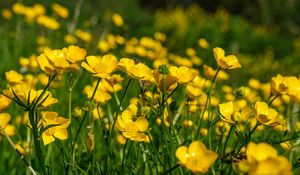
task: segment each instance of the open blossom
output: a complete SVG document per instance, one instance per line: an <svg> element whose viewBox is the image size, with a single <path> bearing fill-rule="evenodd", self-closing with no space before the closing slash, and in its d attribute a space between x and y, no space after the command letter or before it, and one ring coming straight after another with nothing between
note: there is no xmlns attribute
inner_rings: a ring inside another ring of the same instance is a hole
<svg viewBox="0 0 300 175"><path fill-rule="evenodd" d="M231 55L225 56L225 51L221 48L217 47L213 49L213 53L218 65L221 69L232 69L241 68L241 66L236 56L235 55Z"/></svg>
<svg viewBox="0 0 300 175"><path fill-rule="evenodd" d="M267 103L263 102L256 102L254 108L254 115L259 122L265 125L274 126L279 125L280 123L278 112L274 109L273 108L269 108Z"/></svg>
<svg viewBox="0 0 300 175"><path fill-rule="evenodd" d="M214 163L218 156L217 153L214 152L210 150L207 150L205 145L200 141L193 141L188 147L186 146L181 146L177 148L176 152L176 156L179 160L181 164L187 168L195 173L206 173L211 165Z"/></svg>
<svg viewBox="0 0 300 175"><path fill-rule="evenodd" d="M110 74L118 68L117 66L118 62L117 58L113 55L109 54L110 55L104 55L103 57L89 56L86 59L87 62L84 62L80 65L85 69L93 74L93 76L101 78L105 78L109 76Z"/></svg>
<svg viewBox="0 0 300 175"><path fill-rule="evenodd" d="M20 102L28 106L29 104L29 106L35 103L41 94L42 94L43 90L37 90L30 88L23 84L18 84L18 85L11 87L10 88L10 89L5 91L5 94L10 97L22 101ZM58 102L59 101L55 98L53 98L51 92L47 91L46 90L43 96L39 101L38 107L40 105L43 107L49 107Z"/></svg>
<svg viewBox="0 0 300 175"><path fill-rule="evenodd" d="M250 108L246 107L243 108L239 107L237 103L232 101L228 102L227 102L220 104L219 105L219 111L221 115L221 119L226 122L232 124L238 123L240 122L244 122L248 121L251 112Z"/></svg>
<svg viewBox="0 0 300 175"><path fill-rule="evenodd" d="M180 67L172 66L169 68L169 72L172 77L174 77L179 84L186 84L192 81L196 77L196 73L194 71L187 67L183 66Z"/></svg>
<svg viewBox="0 0 300 175"><path fill-rule="evenodd" d="M52 50L48 48L44 49L44 51L41 55L37 57L37 61L41 69L47 73L48 74L61 74L66 71L76 71L80 69L79 65L77 63L81 61L85 58L86 52L85 50L77 46L69 46L68 48L64 48L60 50L59 49L53 50Z"/></svg>
<svg viewBox="0 0 300 175"><path fill-rule="evenodd" d="M42 137L45 146L46 145L51 143L56 140L54 139L57 138L61 140L65 140L68 138L67 127L69 126L70 122L69 120L59 116L58 113L54 112L50 112L48 111L42 113L42 118L39 123L39 127L40 129L42 125L44 127L42 128L50 127L44 131L43 130Z"/></svg>
<svg viewBox="0 0 300 175"><path fill-rule="evenodd" d="M291 169L292 167L286 157L280 156L277 155L277 150L268 144L266 143L262 143L256 144L252 142L250 142L247 147L246 155L247 157L247 161L249 165L249 173L254 175L257 174L270 174L275 175L288 174L292 174Z"/></svg>
<svg viewBox="0 0 300 175"><path fill-rule="evenodd" d="M135 141L139 141L150 142L150 136L146 135L145 133L148 129L149 124L147 120L144 116L139 116L138 114L138 110L137 105L133 104L132 104L125 110L124 110L120 116L118 116L116 123L116 128L120 131L122 132L123 136L131 140Z"/></svg>
<svg viewBox="0 0 300 175"><path fill-rule="evenodd" d="M300 79L294 76L290 76L284 77L282 75L278 74L277 76L272 78L271 81L271 91L277 95L287 95L297 102L300 103Z"/></svg>
<svg viewBox="0 0 300 175"><path fill-rule="evenodd" d="M130 76L135 79L148 81L153 80L153 71L146 65L142 63L138 63L136 64L134 60L127 58L122 58L119 62L118 64L119 68L129 75Z"/></svg>

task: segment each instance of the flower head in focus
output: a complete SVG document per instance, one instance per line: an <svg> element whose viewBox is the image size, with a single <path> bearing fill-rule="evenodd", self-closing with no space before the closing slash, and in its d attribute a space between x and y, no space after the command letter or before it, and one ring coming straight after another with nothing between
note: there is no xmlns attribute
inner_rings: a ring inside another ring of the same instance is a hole
<svg viewBox="0 0 300 175"><path fill-rule="evenodd" d="M231 55L225 56L225 51L221 48L217 47L213 49L213 53L218 65L221 69L234 69L241 68L241 66L236 56L235 55Z"/></svg>
<svg viewBox="0 0 300 175"><path fill-rule="evenodd" d="M45 146L46 145L51 143L56 140L54 139L56 138L61 140L65 140L68 138L67 127L69 126L70 122L69 120L59 116L58 114L59 113L46 111L42 113L42 118L39 122L39 126L40 130L43 126L44 130L46 127L47 129L43 131L42 136L42 138Z"/></svg>

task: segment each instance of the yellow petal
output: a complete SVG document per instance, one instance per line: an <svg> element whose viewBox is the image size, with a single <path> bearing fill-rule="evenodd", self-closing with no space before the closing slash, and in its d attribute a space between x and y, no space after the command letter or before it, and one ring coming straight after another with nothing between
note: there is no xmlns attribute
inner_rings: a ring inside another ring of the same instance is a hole
<svg viewBox="0 0 300 175"><path fill-rule="evenodd" d="M188 148L185 146L181 146L177 148L176 152L176 156L182 164L186 164L188 157L189 159Z"/></svg>
<svg viewBox="0 0 300 175"><path fill-rule="evenodd" d="M45 145L46 145L53 142L54 140L55 142L55 138L51 135L46 134L46 132L44 132L42 133L42 137L44 144Z"/></svg>
<svg viewBox="0 0 300 175"><path fill-rule="evenodd" d="M135 122L135 123L137 127L140 132L145 132L148 128L149 124L146 118L144 117L139 117Z"/></svg>
<svg viewBox="0 0 300 175"><path fill-rule="evenodd" d="M1 113L0 116L0 125L3 130L7 125L7 123L11 120L11 116L7 113Z"/></svg>

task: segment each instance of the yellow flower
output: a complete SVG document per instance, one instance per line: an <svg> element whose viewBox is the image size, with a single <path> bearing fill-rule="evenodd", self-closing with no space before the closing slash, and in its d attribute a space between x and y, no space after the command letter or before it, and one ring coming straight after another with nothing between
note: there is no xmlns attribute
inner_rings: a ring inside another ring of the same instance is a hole
<svg viewBox="0 0 300 175"><path fill-rule="evenodd" d="M123 19L121 15L117 13L114 13L112 16L112 20L115 25L119 27L123 25L124 21L123 23Z"/></svg>
<svg viewBox="0 0 300 175"><path fill-rule="evenodd" d="M186 67L182 66L178 68L179 67L173 66L172 65L169 69L169 72L172 77L174 77L179 84L186 84L192 81L196 77L196 73L190 69Z"/></svg>
<svg viewBox="0 0 300 175"><path fill-rule="evenodd" d="M63 48L62 50L66 53L67 53L68 57L67 55L67 60L72 63L74 63L84 60L85 57L87 53L86 54L86 50L81 48L77 46L72 45L67 48Z"/></svg>
<svg viewBox="0 0 300 175"><path fill-rule="evenodd" d="M83 60L86 54L85 50L76 46L69 46L68 48L64 48L61 50L52 50L48 48L45 48L43 53L39 56L37 57L37 61L41 69L47 73L48 74L55 74L53 73L61 74L66 71L76 71L80 68L77 63Z"/></svg>
<svg viewBox="0 0 300 175"><path fill-rule="evenodd" d="M0 12L2 12L2 16L6 19L9 20L7 19L11 19L12 15L11 11L8 9L4 9Z"/></svg>
<svg viewBox="0 0 300 175"><path fill-rule="evenodd" d="M189 83L186 87L186 92L189 98L194 99L192 98L196 98L202 95L203 93L202 89L196 86L194 86Z"/></svg>
<svg viewBox="0 0 300 175"><path fill-rule="evenodd" d="M21 102L27 106L30 106L35 103L39 96L42 94L43 90L39 90L37 91L28 87L24 84L19 84L15 86L10 88L10 91L6 91L6 95L10 96L11 98L15 98L21 100ZM43 107L49 107L58 102L59 101L55 98L53 98L51 92L47 91L46 90L42 98L40 100L38 105L37 103L37 106L41 105ZM14 97L14 94L11 92L13 92L15 93L17 97Z"/></svg>
<svg viewBox="0 0 300 175"><path fill-rule="evenodd" d="M204 72L204 76L208 79L212 79L215 75L217 71L212 68L212 67L205 65L203 65ZM216 81L221 81L229 79L229 75L225 72L226 71L220 70L216 79Z"/></svg>
<svg viewBox="0 0 300 175"><path fill-rule="evenodd" d="M39 126L41 130L41 123L43 126L43 128L50 127L44 131L43 130L42 137L43 140L45 146L46 145L55 141L55 138L57 138L61 140L65 140L68 138L67 127L69 126L70 122L69 120L62 117L58 116L58 113L54 112L50 112L48 111L42 113L42 118L39 122Z"/></svg>
<svg viewBox="0 0 300 175"><path fill-rule="evenodd" d="M119 76L121 75L115 74L110 76L109 76L104 79L101 80L99 85L99 89L103 91L111 93L116 92L117 92L122 89L122 87L121 82L123 81L123 77Z"/></svg>
<svg viewBox="0 0 300 175"><path fill-rule="evenodd" d="M84 62L80 65L90 72L95 76L101 78L105 78L107 77L114 71L118 68L117 66L118 62L117 58L113 55L109 55L111 54L107 55L102 56L104 57L89 56L86 58L87 62L88 63Z"/></svg>
<svg viewBox="0 0 300 175"><path fill-rule="evenodd" d="M59 29L60 26L59 21L58 23L55 19L48 16L42 15L43 16L39 16L37 19L37 24L41 25L47 28L52 30L56 30Z"/></svg>
<svg viewBox="0 0 300 175"><path fill-rule="evenodd" d="M247 147L246 154L248 163L249 163L250 168L249 172L251 173L249 174L270 174L274 175L287 174L292 174L291 170L292 166L291 165L285 157L277 155L277 150L273 148L273 147L266 143L262 143L256 144L252 142L250 142Z"/></svg>
<svg viewBox="0 0 300 175"><path fill-rule="evenodd" d="M275 126L280 124L279 120L278 119L278 112L272 108L269 108L267 103L263 102L256 102L255 105L254 110L254 114L257 120L262 124L271 126Z"/></svg>
<svg viewBox="0 0 300 175"><path fill-rule="evenodd" d="M52 10L59 16L63 18L67 18L69 14L69 13L68 9L56 3L55 3L51 5Z"/></svg>
<svg viewBox="0 0 300 175"><path fill-rule="evenodd" d="M204 38L200 38L198 42L198 44L200 47L201 48L205 49L209 48L209 44L207 40Z"/></svg>
<svg viewBox="0 0 300 175"><path fill-rule="evenodd" d="M96 91L96 92L94 96L93 101L98 104L105 104L107 101L111 99L111 95L108 93L98 88ZM97 82L93 82L93 86L86 86L83 91L84 93L85 94L86 94L88 99L90 99L92 96L95 89L96 83Z"/></svg>
<svg viewBox="0 0 300 175"><path fill-rule="evenodd" d="M143 116L138 115L138 110L137 105L133 104L132 104L125 110L124 110L120 116L118 116L116 123L116 128L120 131L122 132L123 136L131 140L140 142L141 141L146 142L150 142L150 136L146 135L145 133L148 129L149 124L146 118Z"/></svg>
<svg viewBox="0 0 300 175"><path fill-rule="evenodd" d="M69 34L68 34L64 36L64 41L68 44L74 44L78 41L77 40L73 35Z"/></svg>
<svg viewBox="0 0 300 175"><path fill-rule="evenodd" d="M212 165L217 158L218 156L216 153L210 150L207 150L205 145L200 141L194 141L188 146L190 147L184 146L180 146L176 151L176 156L179 160L181 164L187 168L195 173L206 173L211 165Z"/></svg>
<svg viewBox="0 0 300 175"><path fill-rule="evenodd" d="M225 53L223 49L218 47L213 49L214 56L217 62L218 66L222 69L232 69L241 68L241 66L236 56L233 55L225 56Z"/></svg>
<svg viewBox="0 0 300 175"><path fill-rule="evenodd" d="M17 72L13 70L9 70L11 71L5 72L5 74L6 78L10 85L11 84L16 84L21 83L23 79L23 75L22 75Z"/></svg>
<svg viewBox="0 0 300 175"><path fill-rule="evenodd" d="M151 80L154 78L153 75L153 71L146 65L142 63L139 63L135 64L134 60L127 58L122 58L119 62L118 64L119 68L125 72L130 76L135 79L142 80L148 81L146 80Z"/></svg>
<svg viewBox="0 0 300 175"><path fill-rule="evenodd" d="M10 99L5 96L1 94L0 95L0 111L2 111L6 109L10 106L11 103L11 99Z"/></svg>
<svg viewBox="0 0 300 175"><path fill-rule="evenodd" d="M88 32L83 31L79 29L78 28L75 32L75 36L76 36L83 41L87 43L91 42L92 38L92 35Z"/></svg>

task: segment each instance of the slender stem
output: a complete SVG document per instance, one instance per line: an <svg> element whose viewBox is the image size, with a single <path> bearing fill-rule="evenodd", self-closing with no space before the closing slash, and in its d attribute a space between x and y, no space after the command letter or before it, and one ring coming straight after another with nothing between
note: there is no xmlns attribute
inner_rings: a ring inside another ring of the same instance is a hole
<svg viewBox="0 0 300 175"><path fill-rule="evenodd" d="M69 27L68 29L70 30L67 32L72 33L73 33L76 27L80 13L82 5L84 0L78 0L76 5L73 18L72 22Z"/></svg>
<svg viewBox="0 0 300 175"><path fill-rule="evenodd" d="M225 141L222 155L223 157L225 155L226 147L229 139L233 130L234 126L232 124L230 128L230 129Z"/></svg>
<svg viewBox="0 0 300 175"><path fill-rule="evenodd" d="M13 148L20 158L24 163L28 169L33 175L37 175L36 173L31 166L27 161L24 156L24 155L21 154L16 147L14 143L11 139L7 134L4 129L3 129L1 125L0 126L1 134L4 135L9 142L10 144Z"/></svg>
<svg viewBox="0 0 300 175"><path fill-rule="evenodd" d="M220 70L221 70L219 66L212 80L210 88L208 93L208 97L206 99L205 106L202 113L201 112L201 116L200 119L202 120L204 116L205 112L207 108L210 108L211 99L212 91L214 84L215 81ZM202 122L200 123L198 128L197 131L196 136L195 138L197 139L199 135L201 127L201 124L203 122L199 121ZM208 119L211 119L209 118L210 116L210 111L208 114ZM208 132L210 133L210 129L208 129ZM210 138L210 136L208 135L209 136L209 140Z"/></svg>
<svg viewBox="0 0 300 175"><path fill-rule="evenodd" d="M117 117L120 111L122 103L127 92L130 84L131 84L131 79L129 79L127 84L123 93L119 104L116 112L114 118L112 128L110 129L109 140L109 147L111 143L110 144L112 137L112 133L114 129Z"/></svg>
<svg viewBox="0 0 300 175"><path fill-rule="evenodd" d="M54 79L56 76L56 74L55 74L51 76L50 76L47 84L43 90L42 92L37 98L34 102L31 108L31 109L35 110L35 109L39 104L40 101L43 97L49 87L51 83Z"/></svg>
<svg viewBox="0 0 300 175"><path fill-rule="evenodd" d="M165 175L171 172L180 166L180 164L177 164L175 165L166 171L161 174L164 175Z"/></svg>
<svg viewBox="0 0 300 175"><path fill-rule="evenodd" d="M30 109L29 112L29 117L31 121L33 136L34 141L35 149L39 162L40 166L42 170L42 174L46 175L47 174L46 171L45 167L44 162L42 151L40 143L40 139L38 134L37 121L37 117L35 113L35 109Z"/></svg>
<svg viewBox="0 0 300 175"><path fill-rule="evenodd" d="M85 112L79 126L74 138L73 142L71 143L72 151L71 150L72 155L73 169L75 168L75 153L74 151L76 142L78 138L80 132L83 126L85 119L87 116L88 112L86 110ZM89 102L91 102L93 100L99 85L101 79L99 78L97 81L95 88L90 99L89 98Z"/></svg>
<svg viewBox="0 0 300 175"><path fill-rule="evenodd" d="M124 172L125 158L126 152L126 148L129 140L127 138L123 149L123 154L122 161L121 172Z"/></svg>

